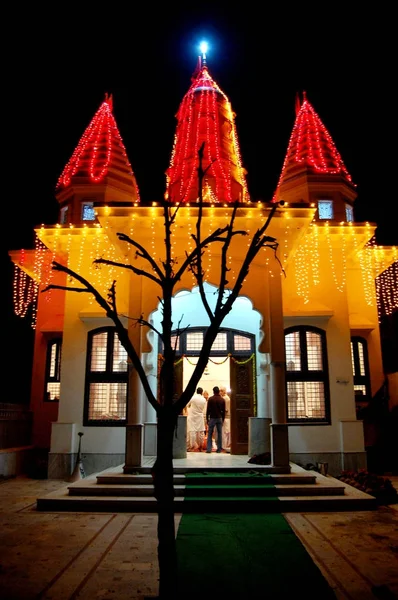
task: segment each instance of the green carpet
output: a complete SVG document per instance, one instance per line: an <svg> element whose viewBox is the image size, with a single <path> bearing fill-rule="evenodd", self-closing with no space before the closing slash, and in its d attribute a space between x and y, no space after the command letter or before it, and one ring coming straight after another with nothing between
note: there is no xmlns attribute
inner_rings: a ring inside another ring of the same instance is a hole
<svg viewBox="0 0 398 600"><path fill-rule="evenodd" d="M239 472L215 472L204 471L200 472L191 472L186 474L187 482L185 493L185 501L210 500L224 500L230 504L244 500L258 500L260 496L263 501L271 500L276 501L277 491L269 474L256 471L250 471L245 473ZM211 482L218 478L218 483Z"/></svg>
<svg viewBox="0 0 398 600"><path fill-rule="evenodd" d="M248 478L259 479L257 478L272 480L271 476L268 474L253 470L245 472L230 472L226 471L222 472L207 471L191 472L186 473L186 477L190 479L200 478L204 477L215 478L234 478L239 479Z"/></svg>
<svg viewBox="0 0 398 600"><path fill-rule="evenodd" d="M226 514L207 513L203 514L187 514L183 513L177 534L178 576L178 598L192 600L210 598L257 600L262 598L273 599L283 599L297 594L307 599L327 600L336 599L334 594L318 568L314 563L302 544L281 514L254 513ZM195 473L189 478L195 480Z"/></svg>

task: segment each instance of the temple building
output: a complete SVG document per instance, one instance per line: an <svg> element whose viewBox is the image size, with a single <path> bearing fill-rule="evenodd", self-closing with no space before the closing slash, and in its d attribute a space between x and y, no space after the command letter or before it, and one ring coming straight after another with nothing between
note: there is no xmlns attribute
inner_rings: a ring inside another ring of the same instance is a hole
<svg viewBox="0 0 398 600"><path fill-rule="evenodd" d="M251 200L231 102L213 78L203 55L176 115L177 122L165 184L165 199L179 209L173 233L173 258L181 260L190 248L198 214L198 153L203 149L204 180L201 225L204 236L227 223L237 201L236 228L246 231L249 241L277 202L278 206L266 232L278 241L277 255L265 247L255 259L244 282L242 292L221 327L199 385L211 392L214 385L226 385L231 399L231 454L250 455L270 451L272 464L289 470L289 461L301 464L327 462L332 475L346 468L366 468L364 427L357 408L367 404L384 383L378 311L381 294L389 311L397 309L396 286L398 249L375 244L375 224L354 222L356 186L326 127L305 93L296 106L296 117L273 197L268 204ZM157 331L161 331L163 318L156 283L129 270L93 263L99 256L117 264L133 264L138 269L148 268L143 256L123 240L122 234L137 241L160 264L165 254L162 198L144 204L114 114L112 96L107 95L88 125L57 182L55 193L59 206L59 223L37 227L35 249L10 251L15 270L14 293L16 314L31 318L35 336L30 409L33 413L33 445L48 449L48 478L66 478L74 469L80 433L84 433L85 472L89 474L124 463L126 472L142 464L144 457L156 455L156 414L149 402L108 317L90 294L54 289L41 293L51 284L80 287L78 282L50 267L54 259L83 276L106 297L112 282L116 281L118 312L138 353L153 393L158 394L157 377L163 349ZM189 272L180 280L173 299L176 357L176 393L184 388L196 364L209 318L194 279ZM214 291L219 285L220 249L212 245L203 256L206 296L210 307L214 306ZM229 281L234 281L248 246L245 239L233 238L227 258ZM185 453L185 417L181 415L177 428L176 459ZM136 325L141 316L154 326L150 329Z"/></svg>

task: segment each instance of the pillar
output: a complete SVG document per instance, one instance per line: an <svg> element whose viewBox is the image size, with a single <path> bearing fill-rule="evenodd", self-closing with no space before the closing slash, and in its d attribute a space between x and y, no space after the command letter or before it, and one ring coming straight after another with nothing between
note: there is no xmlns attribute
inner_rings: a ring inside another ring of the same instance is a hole
<svg viewBox="0 0 398 600"><path fill-rule="evenodd" d="M287 418L286 411L286 393L285 372L286 368L285 359L284 326L283 321L282 276L278 263L274 261L270 266L268 273L270 355L271 410L272 417L271 432L271 458L273 466L281 467L290 472Z"/></svg>
<svg viewBox="0 0 398 600"><path fill-rule="evenodd" d="M126 440L126 453L125 458L124 473L129 473L135 470L135 468L142 465L143 449L143 433L141 391L141 383L137 372L131 364L129 364L129 387L127 409ZM142 278L138 277L134 277L130 284L130 306L129 313L132 315L140 315L142 303ZM141 357L141 343L142 327L133 321L129 327L129 337L139 357Z"/></svg>

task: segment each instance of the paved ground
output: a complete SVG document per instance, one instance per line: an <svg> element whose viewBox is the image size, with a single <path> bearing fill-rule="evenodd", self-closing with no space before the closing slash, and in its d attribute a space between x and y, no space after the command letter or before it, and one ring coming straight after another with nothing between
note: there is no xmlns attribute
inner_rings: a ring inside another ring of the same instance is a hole
<svg viewBox="0 0 398 600"><path fill-rule="evenodd" d="M37 512L35 508L36 498L65 486L65 481L35 480L20 477L0 483L0 600L109 600L142 599L156 596L158 587L157 544L157 516L149 514L49 513ZM332 587L337 599L364 600L390 600L398 598L398 504L371 511L328 513L289 513L284 515ZM305 597L305 589L312 584L307 581L292 581L292 594ZM398 477L392 477L394 484L398 486ZM181 515L176 515L177 528ZM289 565L285 574L289 577Z"/></svg>

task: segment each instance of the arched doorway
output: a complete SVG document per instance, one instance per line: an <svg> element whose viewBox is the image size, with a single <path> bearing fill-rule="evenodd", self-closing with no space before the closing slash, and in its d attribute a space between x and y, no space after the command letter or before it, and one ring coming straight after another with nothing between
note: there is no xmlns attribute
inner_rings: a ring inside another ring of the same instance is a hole
<svg viewBox="0 0 398 600"><path fill-rule="evenodd" d="M255 342L254 334L230 328L221 328L214 342L207 366L198 385L212 393L213 385L226 386L231 400L231 454L248 454L248 419L257 415L256 387ZM178 397L185 387L196 364L202 345L206 327L194 327L175 335L174 343L176 350L175 393ZM158 354L162 353L161 347Z"/></svg>

